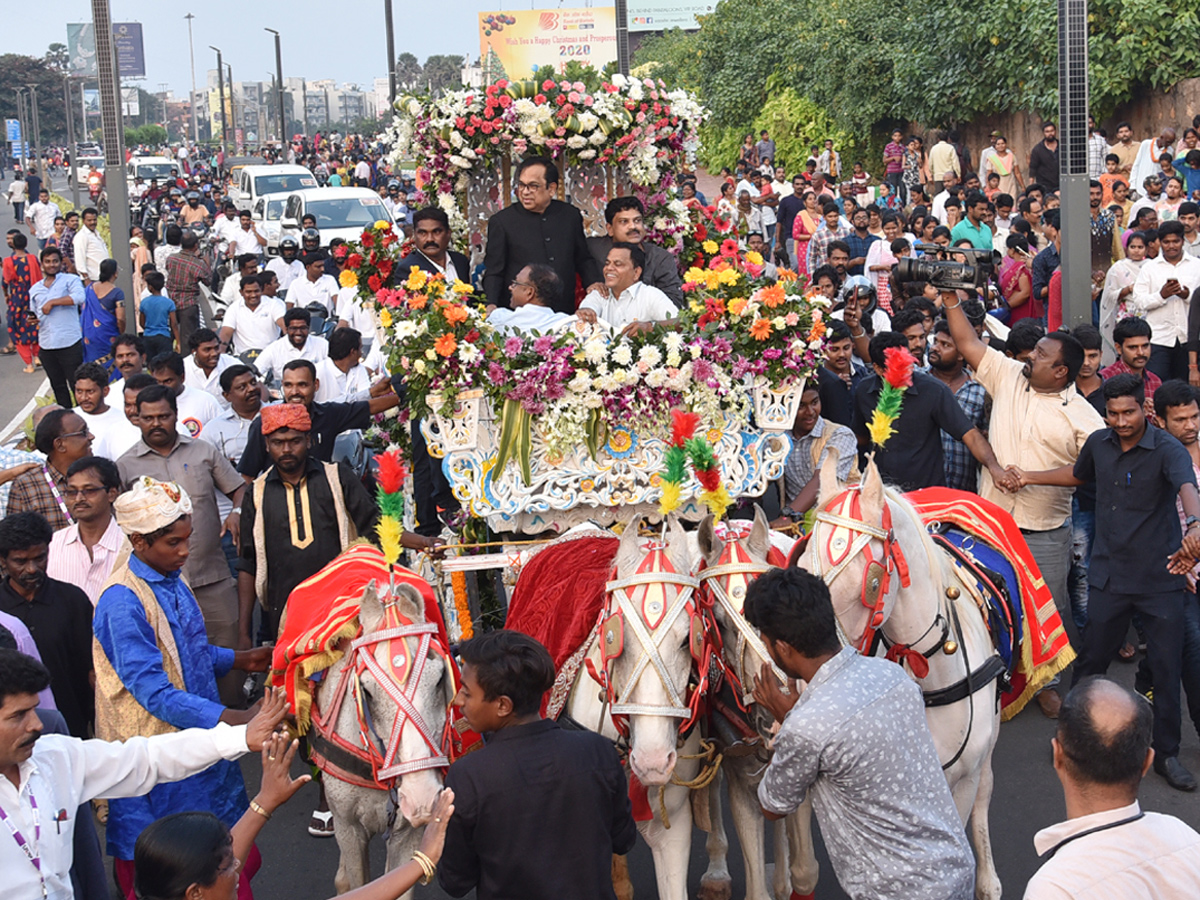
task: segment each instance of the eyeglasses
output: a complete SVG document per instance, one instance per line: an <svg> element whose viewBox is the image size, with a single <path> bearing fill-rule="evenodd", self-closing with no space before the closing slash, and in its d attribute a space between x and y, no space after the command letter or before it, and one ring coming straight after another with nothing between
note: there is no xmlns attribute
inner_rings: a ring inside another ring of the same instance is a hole
<svg viewBox="0 0 1200 900"><path fill-rule="evenodd" d="M94 487L72 488L68 487L61 492L68 499L74 499L80 497L89 498L108 489L101 487Z"/></svg>
<svg viewBox="0 0 1200 900"><path fill-rule="evenodd" d="M519 281L514 279L510 284L510 287L520 286L521 287L533 287L532 283Z"/></svg>
<svg viewBox="0 0 1200 900"><path fill-rule="evenodd" d="M63 433L58 436L61 439L76 437L90 436L90 430L85 426L84 430L73 432Z"/></svg>
<svg viewBox="0 0 1200 900"><path fill-rule="evenodd" d="M547 185L543 183L533 183L517 182L517 190L528 192L541 190L547 187Z"/></svg>

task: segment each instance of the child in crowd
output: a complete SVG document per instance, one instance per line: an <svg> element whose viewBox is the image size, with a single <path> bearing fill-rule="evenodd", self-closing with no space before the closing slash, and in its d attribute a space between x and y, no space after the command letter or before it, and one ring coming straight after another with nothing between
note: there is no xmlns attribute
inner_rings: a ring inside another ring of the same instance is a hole
<svg viewBox="0 0 1200 900"><path fill-rule="evenodd" d="M139 321L147 347L147 357L152 358L162 353L172 351L178 344L179 335L176 308L175 303L162 293L165 283L165 275L153 269L144 276L149 293L140 302Z"/></svg>

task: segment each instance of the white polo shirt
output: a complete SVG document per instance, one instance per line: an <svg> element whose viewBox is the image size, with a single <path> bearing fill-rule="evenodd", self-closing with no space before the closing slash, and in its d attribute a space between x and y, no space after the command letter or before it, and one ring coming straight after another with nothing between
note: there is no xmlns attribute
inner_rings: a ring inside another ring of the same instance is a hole
<svg viewBox="0 0 1200 900"><path fill-rule="evenodd" d="M332 314L337 308L337 301L340 290L338 283L333 277L327 274L323 274L314 282L310 281L306 274L294 280L289 287L287 298L288 302L297 308L306 308L312 302L317 302L324 306L328 314Z"/></svg>
<svg viewBox="0 0 1200 900"><path fill-rule="evenodd" d="M323 338L310 335L303 347L297 348L293 345L286 334L268 346L255 361L255 365L263 379L270 379L273 373L275 379L281 380L284 366L291 361L298 359L305 359L316 365L328 357L328 342Z"/></svg>
<svg viewBox="0 0 1200 900"><path fill-rule="evenodd" d="M229 306L221 323L223 328L227 327L233 329L232 338L233 353L240 355L250 350L263 350L278 339L283 332L279 324L286 312L285 304L279 298L263 296L255 309L251 310L240 297Z"/></svg>
<svg viewBox="0 0 1200 900"><path fill-rule="evenodd" d="M237 228L230 233L230 241L235 248L235 255L248 254L259 255L265 245L260 245L258 241L258 231L252 222L249 230L243 229L239 223Z"/></svg>
<svg viewBox="0 0 1200 900"><path fill-rule="evenodd" d="M221 408L215 399L207 391L185 384L183 392L177 397L178 423L191 438L199 438L205 425L220 414Z"/></svg>
<svg viewBox="0 0 1200 900"><path fill-rule="evenodd" d="M603 293L595 290L586 296L580 307L593 310L598 317L618 332L633 322L650 322L667 320L674 318L678 310L669 298L658 288L638 281L622 292L619 297L613 297L607 290Z"/></svg>
<svg viewBox="0 0 1200 900"><path fill-rule="evenodd" d="M220 384L220 374L231 366L240 364L239 360L232 356L222 353L218 358L217 363L212 372L206 375L201 367L195 362L194 355L189 355L184 358L185 374L185 380L188 387L205 391L213 397L223 409L229 405L225 399Z"/></svg>
<svg viewBox="0 0 1200 900"><path fill-rule="evenodd" d="M1161 253L1159 257L1147 260L1142 264L1133 288L1132 303L1137 313L1143 316L1152 327L1152 344L1161 346L1172 347L1178 342L1186 344L1188 311L1192 294L1200 287L1200 258L1191 256L1186 250L1177 264L1170 264ZM1187 290L1187 297L1162 298L1161 289L1173 277Z"/></svg>
<svg viewBox="0 0 1200 900"><path fill-rule="evenodd" d="M317 378L319 383L315 397L315 401L324 403L331 402L347 403L367 399L371 383L370 375L363 363L359 363L344 373L338 368L332 359L326 358L317 364Z"/></svg>

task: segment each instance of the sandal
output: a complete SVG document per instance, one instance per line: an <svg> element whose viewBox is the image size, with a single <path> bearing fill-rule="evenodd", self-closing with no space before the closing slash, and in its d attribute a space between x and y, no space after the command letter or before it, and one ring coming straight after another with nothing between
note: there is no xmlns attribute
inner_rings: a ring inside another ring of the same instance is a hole
<svg viewBox="0 0 1200 900"><path fill-rule="evenodd" d="M10 345L5 348L0 349L0 355L14 355L17 351L14 345Z"/></svg>
<svg viewBox="0 0 1200 900"><path fill-rule="evenodd" d="M36 370L34 366L30 365L26 365L23 369L23 374L34 374Z"/></svg>
<svg viewBox="0 0 1200 900"><path fill-rule="evenodd" d="M311 836L319 838L326 838L333 837L335 834L331 811L313 811L307 831Z"/></svg>

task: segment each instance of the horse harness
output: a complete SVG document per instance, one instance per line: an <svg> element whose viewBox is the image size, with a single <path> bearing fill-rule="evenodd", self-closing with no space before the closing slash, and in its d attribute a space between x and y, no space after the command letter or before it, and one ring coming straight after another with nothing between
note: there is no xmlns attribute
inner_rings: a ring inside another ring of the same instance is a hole
<svg viewBox="0 0 1200 900"><path fill-rule="evenodd" d="M394 788L395 782L406 774L431 769L446 769L453 754L453 726L450 715L437 740L414 703L431 650L442 658L449 683L448 693L451 700L455 691L454 667L447 651L434 637L438 631L435 623L415 623L399 612L396 603L386 603L383 629L360 635L350 643L348 663L342 668L328 709L320 710L314 700L313 713L314 732L310 740L314 758L324 771L327 765L331 774L349 783L377 789ZM361 676L369 672L398 709L384 741L377 729L365 699ZM355 706L361 744L354 744L335 732L342 704L350 697ZM426 747L427 756L405 762L398 761L401 743L406 727L415 729ZM378 644L386 644L387 660L381 664L373 651ZM410 651L407 638L418 637L416 653Z"/></svg>
<svg viewBox="0 0 1200 900"><path fill-rule="evenodd" d="M828 587L859 553L866 553L867 561L860 600L871 612L855 647L864 655L875 655L882 643L889 660L908 663L914 676L922 680L929 672L928 660L940 651L949 654L961 647L967 675L947 687L922 692L925 707L930 708L950 705L967 698L1003 675L1007 667L995 652L977 669L972 669L966 647L948 639L952 633L961 637L962 629L954 599L959 595L947 593L954 629L941 611L921 636L910 644L891 643L883 633L882 626L889 616L894 599L889 588L893 565L903 588L911 584L906 558L895 539L890 506L884 501L881 528L862 521L860 499L861 485L849 487L817 512L812 534L805 541L810 551L810 571L821 576ZM967 747L973 727L974 705L969 703L969 719L966 733L958 750L941 768L948 769L957 762ZM830 531L823 544L833 567L822 573L820 531L824 524ZM939 638L925 651L915 649L930 633L939 631ZM873 540L883 541L881 557L875 558L871 544ZM796 559L805 547L799 544L792 557Z"/></svg>
<svg viewBox="0 0 1200 900"><path fill-rule="evenodd" d="M706 691L713 652L709 622L711 611L706 609L696 592L701 582L689 574L676 572L667 555L665 545L654 541L635 574L606 582L606 602L600 616L599 645L601 665L598 669L590 658L584 663L588 673L600 686L613 725L623 740L629 736L628 717L632 715L660 716L680 719L679 732L683 734L689 731L698 718ZM683 697L675 685L661 651L662 644L677 619L684 614L689 618L689 650L695 665L695 681ZM669 705L655 706L633 703L631 697L640 680L648 670L654 670L666 693ZM626 624L639 646L640 655L626 684L616 685L611 672L612 662L624 653ZM669 598L669 585L676 588L674 596Z"/></svg>

